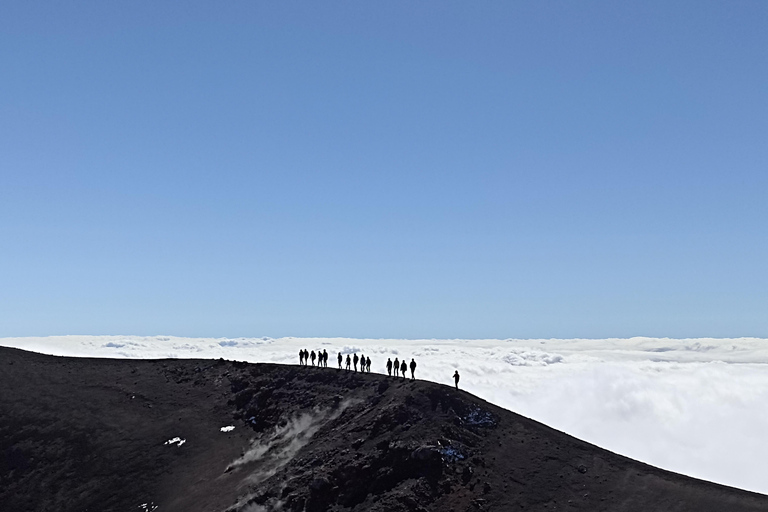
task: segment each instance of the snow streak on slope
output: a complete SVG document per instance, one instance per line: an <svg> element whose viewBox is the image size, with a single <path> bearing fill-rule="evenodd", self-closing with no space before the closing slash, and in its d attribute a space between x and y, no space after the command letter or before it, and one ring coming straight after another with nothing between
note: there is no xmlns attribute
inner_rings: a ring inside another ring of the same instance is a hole
<svg viewBox="0 0 768 512"><path fill-rule="evenodd" d="M40 338L0 338L0 345L57 355L128 358L209 358L297 364L299 349L329 351L329 367L335 367L337 352L363 354L372 359L372 371L384 373L387 357L418 361L416 377L452 385L452 374L457 368L461 375L461 387L489 401L616 452L663 468L708 480L768 494L768 483L763 476L768 470L768 443L764 442L768 426L768 340L751 338L733 339L654 339L648 338L583 340L387 340L282 338L231 339L119 336L67 336Z"/></svg>

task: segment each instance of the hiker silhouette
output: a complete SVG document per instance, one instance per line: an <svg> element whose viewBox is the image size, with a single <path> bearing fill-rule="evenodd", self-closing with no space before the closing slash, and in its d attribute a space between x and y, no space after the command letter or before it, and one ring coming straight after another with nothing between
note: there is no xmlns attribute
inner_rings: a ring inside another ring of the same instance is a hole
<svg viewBox="0 0 768 512"><path fill-rule="evenodd" d="M370 358L368 356L366 359L366 371L369 372L370 372L371 362Z"/></svg>
<svg viewBox="0 0 768 512"><path fill-rule="evenodd" d="M311 351L310 356L312 366L315 366L316 355L314 351L315 350Z"/></svg>
<svg viewBox="0 0 768 512"><path fill-rule="evenodd" d="M386 364L387 371L389 376L393 375L392 374L392 363L391 358L388 358L388 360Z"/></svg>
<svg viewBox="0 0 768 512"><path fill-rule="evenodd" d="M322 357L323 359L323 366L326 367L327 367L328 354L326 350L324 348Z"/></svg>
<svg viewBox="0 0 768 512"><path fill-rule="evenodd" d="M299 356L300 364L301 366L303 363L304 357L304 353L302 348L299 352Z"/></svg>
<svg viewBox="0 0 768 512"><path fill-rule="evenodd" d="M346 360L346 369L349 371L351 367L351 358L349 354L348 353Z"/></svg>
<svg viewBox="0 0 768 512"><path fill-rule="evenodd" d="M456 370L453 376L453 377L455 381L455 385L456 389L458 389L458 385L460 378L459 372Z"/></svg>
<svg viewBox="0 0 768 512"><path fill-rule="evenodd" d="M400 366L399 360L397 357L394 362L394 375L396 378L399 374Z"/></svg>
<svg viewBox="0 0 768 512"><path fill-rule="evenodd" d="M417 365L414 359L412 358L410 365L411 375L412 375L412 379L415 379L414 373Z"/></svg>
<svg viewBox="0 0 768 512"><path fill-rule="evenodd" d="M400 369L403 379L407 378L406 377L407 369L407 365L404 359L401 364Z"/></svg>
<svg viewBox="0 0 768 512"><path fill-rule="evenodd" d="M343 357L341 353L339 351L337 361L338 359L338 365L339 369L342 369L342 365Z"/></svg>
<svg viewBox="0 0 768 512"><path fill-rule="evenodd" d="M359 358L355 352L353 359L354 369L355 373L357 370L357 366L359 359Z"/></svg>

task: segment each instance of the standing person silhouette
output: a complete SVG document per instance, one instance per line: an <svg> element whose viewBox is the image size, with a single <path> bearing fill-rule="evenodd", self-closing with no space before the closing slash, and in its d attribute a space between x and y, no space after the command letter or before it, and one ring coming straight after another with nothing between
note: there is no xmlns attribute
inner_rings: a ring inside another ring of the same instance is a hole
<svg viewBox="0 0 768 512"><path fill-rule="evenodd" d="M412 358L410 365L411 374L412 376L412 380L415 379L414 373L417 365L414 359Z"/></svg>
<svg viewBox="0 0 768 512"><path fill-rule="evenodd" d="M406 377L407 369L407 365L405 361L406 360L403 360L400 368L403 379L407 378Z"/></svg>
<svg viewBox="0 0 768 512"><path fill-rule="evenodd" d="M303 358L304 354L303 353L303 349L299 351L300 366L301 365L303 364Z"/></svg>
<svg viewBox="0 0 768 512"><path fill-rule="evenodd" d="M366 360L366 370L369 374L370 373L371 361L369 357L367 357Z"/></svg>
<svg viewBox="0 0 768 512"><path fill-rule="evenodd" d="M348 372L351 368L351 358L349 354L348 353L346 360L346 369Z"/></svg>
<svg viewBox="0 0 768 512"><path fill-rule="evenodd" d="M359 358L355 352L353 359L354 369L355 373L357 370L357 366L359 359Z"/></svg>
<svg viewBox="0 0 768 512"><path fill-rule="evenodd" d="M400 363L398 358L396 358L394 362L394 376L397 377L399 376Z"/></svg>
<svg viewBox="0 0 768 512"><path fill-rule="evenodd" d="M458 385L460 378L459 372L456 370L453 376L453 377L455 381L455 385L456 389L458 389Z"/></svg>
<svg viewBox="0 0 768 512"><path fill-rule="evenodd" d="M388 358L388 360L386 364L387 371L389 376L393 375L392 374L392 363L391 358Z"/></svg>
<svg viewBox="0 0 768 512"><path fill-rule="evenodd" d="M310 356L312 366L315 366L316 355L314 351L315 350L311 351Z"/></svg>
<svg viewBox="0 0 768 512"><path fill-rule="evenodd" d="M342 365L343 357L341 353L339 351L337 361L338 359L338 365L339 369L342 369Z"/></svg>
<svg viewBox="0 0 768 512"><path fill-rule="evenodd" d="M324 348L323 353L323 366L326 367L327 367L328 355L327 351Z"/></svg>

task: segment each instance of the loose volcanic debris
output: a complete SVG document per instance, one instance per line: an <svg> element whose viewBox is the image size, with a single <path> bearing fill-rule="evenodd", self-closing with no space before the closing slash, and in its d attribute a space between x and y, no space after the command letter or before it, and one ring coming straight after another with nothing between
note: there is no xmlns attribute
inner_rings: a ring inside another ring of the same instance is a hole
<svg viewBox="0 0 768 512"><path fill-rule="evenodd" d="M300 367L223 361L122 361L57 358L0 348L0 356L9 362L0 382L0 404L0 500L3 510L83 512L98 504L99 511L268 512L369 511L373 512L530 510L631 511L664 510L687 511L767 511L768 497L692 479L647 466L588 444L448 386L364 372L308 365L303 356Z"/></svg>

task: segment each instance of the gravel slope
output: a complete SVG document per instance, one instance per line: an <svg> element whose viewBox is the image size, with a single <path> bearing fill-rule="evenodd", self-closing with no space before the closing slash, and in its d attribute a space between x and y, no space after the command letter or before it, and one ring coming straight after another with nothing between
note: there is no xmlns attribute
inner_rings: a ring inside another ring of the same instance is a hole
<svg viewBox="0 0 768 512"><path fill-rule="evenodd" d="M212 360L119 360L54 357L0 347L0 511L108 512L113 511L205 512L244 511L504 511L508 510L657 511L768 511L768 497L678 475L619 456L444 385L332 369ZM185 443L166 443L177 437Z"/></svg>

